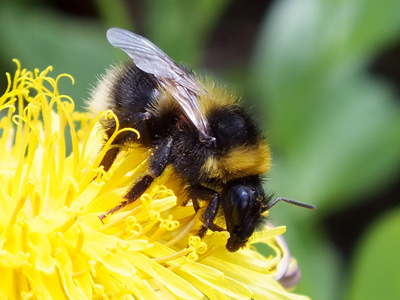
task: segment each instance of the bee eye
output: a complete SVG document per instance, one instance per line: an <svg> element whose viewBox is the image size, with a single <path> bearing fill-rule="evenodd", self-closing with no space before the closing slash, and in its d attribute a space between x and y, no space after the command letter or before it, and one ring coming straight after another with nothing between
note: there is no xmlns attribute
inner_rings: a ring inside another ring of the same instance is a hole
<svg viewBox="0 0 400 300"><path fill-rule="evenodd" d="M240 214L246 212L244 211L248 208L250 200L250 196L248 192L244 187L240 187L237 192L237 194L235 198L235 202L238 210Z"/></svg>

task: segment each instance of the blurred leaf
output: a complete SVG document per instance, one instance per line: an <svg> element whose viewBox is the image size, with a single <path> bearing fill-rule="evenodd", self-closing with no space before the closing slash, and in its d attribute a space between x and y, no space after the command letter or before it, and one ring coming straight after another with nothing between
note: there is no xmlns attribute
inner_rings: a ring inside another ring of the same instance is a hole
<svg viewBox="0 0 400 300"><path fill-rule="evenodd" d="M125 1L119 0L96 0L95 2L98 10L104 21L107 22L108 27L118 27L122 28L133 31L132 24L130 14L127 6Z"/></svg>
<svg viewBox="0 0 400 300"><path fill-rule="evenodd" d="M348 204L351 197L358 193L367 193L387 182L400 165L400 108L389 85L369 75L366 70L370 58L374 52L387 45L389 40L400 33L400 1L390 1L378 2L374 1L324 1L310 0L300 1L279 1L268 19L259 44L258 54L254 68L254 80L258 89L258 97L268 97L264 104L269 114L268 130L269 140L273 148L275 165L273 187L286 196L318 204L321 214L321 209ZM371 7L379 6L378 13L371 13Z"/></svg>
<svg viewBox="0 0 400 300"><path fill-rule="evenodd" d="M198 65L205 41L208 36L211 29L227 4L229 0L152 0L147 2L147 9L149 37L154 42L170 56L175 60L184 62L184 63L194 67Z"/></svg>
<svg viewBox="0 0 400 300"><path fill-rule="evenodd" d="M345 299L358 300L380 299L391 300L399 299L400 292L399 277L400 261L399 257L400 241L400 209L392 212L375 222L372 226L366 233L356 253L352 272L349 281L349 292Z"/></svg>
<svg viewBox="0 0 400 300"><path fill-rule="evenodd" d="M16 5L7 2L0 4L0 15L1 23L0 30L1 60L10 61L14 58L19 59L23 67L29 69L38 68L42 70L51 64L55 68L52 74L69 73L75 78L75 85L71 86L70 80L61 80L60 85L61 92L70 95L75 101L77 106L81 106L84 99L88 98L90 85L96 83L96 76L104 72L105 68L109 66L115 57L115 49L108 44L105 35L106 29L94 23L70 17L47 10Z"/></svg>
<svg viewBox="0 0 400 300"><path fill-rule="evenodd" d="M342 299L341 278L344 278L341 261L334 247L328 245L318 221L327 212L351 204L354 196L373 193L389 183L394 174L398 172L400 164L400 108L390 84L368 74L367 69L373 54L389 45L390 41L400 33L400 2L396 0L381 1L367 0L334 1L312 0L299 1L284 0L276 2L267 17L260 38L253 66L252 85L253 99L267 99L261 103L268 115L266 122L268 140L272 148L274 164L267 187L279 195L318 205L317 212L312 212L283 204L271 210L271 216L277 225L287 224L286 236L293 255L298 259L303 272L303 278L296 292L308 295L315 299Z"/></svg>

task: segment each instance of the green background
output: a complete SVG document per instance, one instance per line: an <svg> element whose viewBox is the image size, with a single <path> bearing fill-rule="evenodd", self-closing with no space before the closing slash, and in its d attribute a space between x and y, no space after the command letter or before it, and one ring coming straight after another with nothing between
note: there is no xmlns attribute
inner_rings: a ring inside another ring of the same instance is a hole
<svg viewBox="0 0 400 300"><path fill-rule="evenodd" d="M296 291L317 300L399 299L400 260L397 255L400 248L399 172L400 160L400 131L399 82L378 70L390 70L391 75L400 73L400 63L392 57L400 54L400 1L396 0L281 0L274 1L176 0L120 1L115 0L71 1L13 1L1 0L0 5L0 71L13 73L15 67L10 60L17 57L24 67L30 69L54 66L53 74L70 73L77 82L72 87L69 80L62 81L62 92L70 95L80 107L97 77L112 63L127 58L107 43L105 36L106 29L113 26L123 27L148 37L173 58L212 75L241 95L264 129L273 152L274 165L266 187L278 195L317 205L316 212L280 203L271 212L271 221L278 225L288 225L286 237L292 253L299 261L303 277ZM4 75L0 86L3 90L7 81Z"/></svg>

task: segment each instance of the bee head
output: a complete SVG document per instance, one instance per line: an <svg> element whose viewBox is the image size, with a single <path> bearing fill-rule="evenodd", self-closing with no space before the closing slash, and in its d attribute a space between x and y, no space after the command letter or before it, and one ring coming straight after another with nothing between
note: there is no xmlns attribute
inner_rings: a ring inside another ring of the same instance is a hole
<svg viewBox="0 0 400 300"><path fill-rule="evenodd" d="M223 199L221 202L224 211L227 229L229 231L230 235L226 246L229 251L234 252L245 245L252 234L263 222L264 218L262 214L267 203L270 201L270 197L266 196L262 187L259 177L246 177L248 178L236 180L229 182L227 187L222 194Z"/></svg>

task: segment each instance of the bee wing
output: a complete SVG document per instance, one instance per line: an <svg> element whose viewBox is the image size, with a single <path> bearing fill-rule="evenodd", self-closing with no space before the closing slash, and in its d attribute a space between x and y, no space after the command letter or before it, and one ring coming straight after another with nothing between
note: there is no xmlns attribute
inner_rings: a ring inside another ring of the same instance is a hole
<svg viewBox="0 0 400 300"><path fill-rule="evenodd" d="M136 34L120 28L110 28L107 32L107 39L113 46L122 50L130 56L138 68L147 73L155 75L163 87L168 89L182 108L185 115L198 130L200 134L200 139L205 141L216 140L211 135L210 127L204 113L199 105L197 97L201 92L205 92L204 87L190 74L184 70L160 49L151 42L145 38Z"/></svg>

